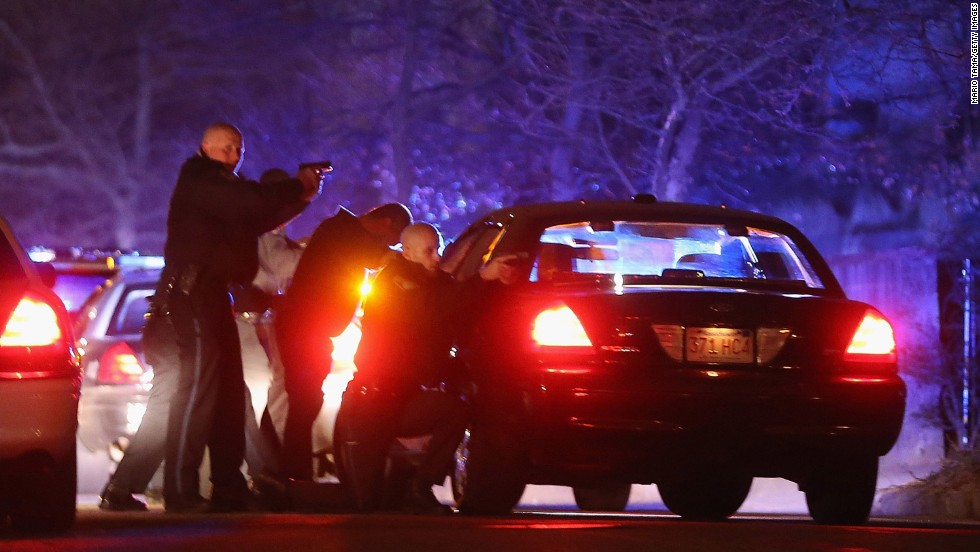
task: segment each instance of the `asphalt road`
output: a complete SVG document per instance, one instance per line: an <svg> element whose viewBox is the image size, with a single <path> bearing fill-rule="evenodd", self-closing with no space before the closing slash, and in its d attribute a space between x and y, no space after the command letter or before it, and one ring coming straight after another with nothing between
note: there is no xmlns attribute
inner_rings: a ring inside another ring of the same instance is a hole
<svg viewBox="0 0 980 552"><path fill-rule="evenodd" d="M803 515L739 515L724 523L684 522L674 516L662 513L639 513L594 515L551 512L522 512L506 517L428 517L393 514L356 515L346 514L261 514L173 515L156 508L144 513L105 513L90 505L82 505L75 528L69 534L37 538L14 534L6 527L0 530L0 549L4 552L39 551L173 551L243 552L250 551L428 551L478 552L499 551L631 551L647 550L690 551L909 551L977 552L980 548L980 524L956 523L933 524L927 521L874 518L864 527L830 527L817 525Z"/></svg>

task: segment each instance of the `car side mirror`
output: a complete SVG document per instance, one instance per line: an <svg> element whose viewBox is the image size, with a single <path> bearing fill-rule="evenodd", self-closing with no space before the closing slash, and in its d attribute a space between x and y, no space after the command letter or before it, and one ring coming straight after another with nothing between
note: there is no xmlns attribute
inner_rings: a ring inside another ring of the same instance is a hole
<svg viewBox="0 0 980 552"><path fill-rule="evenodd" d="M57 276L55 269L52 263L48 262L35 262L35 268L42 282L49 288L53 288L56 282Z"/></svg>

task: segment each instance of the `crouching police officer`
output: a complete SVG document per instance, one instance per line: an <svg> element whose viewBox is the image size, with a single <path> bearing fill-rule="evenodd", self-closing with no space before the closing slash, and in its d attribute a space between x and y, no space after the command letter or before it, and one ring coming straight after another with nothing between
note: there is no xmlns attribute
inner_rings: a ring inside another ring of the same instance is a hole
<svg viewBox="0 0 980 552"><path fill-rule="evenodd" d="M453 283L452 277L439 269L441 238L434 226L416 222L405 229L401 237L403 253L378 273L364 307L361 340L355 356L356 374L344 395L337 425L342 479L361 510L371 510L379 507L383 490L383 474L389 449L395 438L432 435L404 498L403 508L412 513L443 514L451 510L436 499L431 486L443 483L467 424L466 408L459 395L445 391L444 382L452 375L448 373L452 340L448 301L452 301Z"/></svg>

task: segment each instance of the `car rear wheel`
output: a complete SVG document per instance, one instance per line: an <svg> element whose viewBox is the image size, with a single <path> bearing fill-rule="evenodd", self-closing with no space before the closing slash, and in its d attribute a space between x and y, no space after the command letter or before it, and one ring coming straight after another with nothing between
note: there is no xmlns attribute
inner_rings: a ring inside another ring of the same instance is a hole
<svg viewBox="0 0 980 552"><path fill-rule="evenodd" d="M747 496L752 482L752 477L744 474L708 468L673 476L658 483L658 489L664 504L669 510L687 520L708 521L724 520L736 512Z"/></svg>
<svg viewBox="0 0 980 552"><path fill-rule="evenodd" d="M69 530L74 523L76 511L77 473L75 449L73 448L68 455L58 461L53 462L48 469L41 472L32 477L25 477L17 486L17 496L13 498L9 514L12 527L18 531L34 533L45 532L59 532Z"/></svg>
<svg viewBox="0 0 980 552"><path fill-rule="evenodd" d="M467 430L455 454L455 462L451 476L453 493L459 513L471 515L500 515L510 513L520 500L525 488L523 453L521 447L506 437L506 431L487 425L479 425Z"/></svg>
<svg viewBox="0 0 980 552"><path fill-rule="evenodd" d="M587 486L574 486L572 489L576 505L582 510L620 512L625 510L629 500L631 485L627 483L606 483L606 484Z"/></svg>
<svg viewBox="0 0 980 552"><path fill-rule="evenodd" d="M873 456L865 458L852 458L836 460L828 463L827 467L807 482L804 491L808 508L811 516L817 523L828 525L859 525L866 522L871 510L876 489L878 469L878 458Z"/></svg>

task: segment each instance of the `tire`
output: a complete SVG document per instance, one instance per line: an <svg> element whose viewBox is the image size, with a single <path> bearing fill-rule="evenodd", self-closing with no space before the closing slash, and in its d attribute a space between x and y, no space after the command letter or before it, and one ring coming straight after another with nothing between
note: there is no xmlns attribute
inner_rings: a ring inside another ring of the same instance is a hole
<svg viewBox="0 0 980 552"><path fill-rule="evenodd" d="M456 451L454 467L451 476L453 493L458 511L465 515L508 515L519 501L525 489L524 470L524 455L520 447L504 437L505 432L491 426L475 426L465 432L464 437Z"/></svg>
<svg viewBox="0 0 980 552"><path fill-rule="evenodd" d="M873 457L843 459L829 462L826 468L819 474L807 481L804 491L809 512L816 523L824 525L860 525L866 522L870 514L876 489L878 469L878 457Z"/></svg>
<svg viewBox="0 0 980 552"><path fill-rule="evenodd" d="M631 485L627 483L608 483L594 486L576 486L572 488L575 501L580 510L599 511L622 512L627 506L631 490Z"/></svg>
<svg viewBox="0 0 980 552"><path fill-rule="evenodd" d="M682 474L658 483L658 488L665 506L671 511L686 520L701 521L720 521L726 519L735 513L747 497L752 481L752 476L709 468L704 468L695 472Z"/></svg>
<svg viewBox="0 0 980 552"><path fill-rule="evenodd" d="M9 515L12 527L18 531L29 533L52 533L68 531L74 524L76 513L77 473L76 451L73 445L69 455L52 463L49 469L39 473L34 477L25 478L22 485L17 485L18 496L13 498Z"/></svg>

